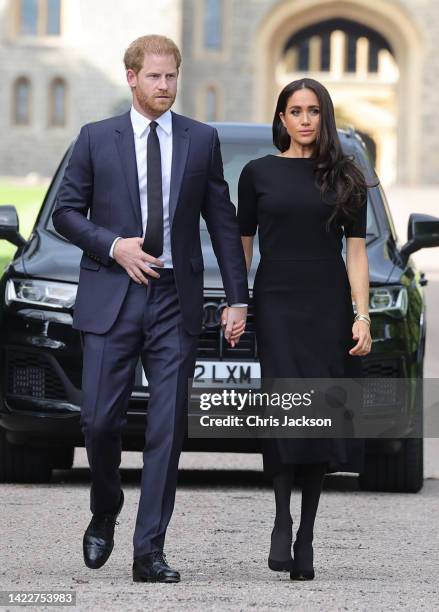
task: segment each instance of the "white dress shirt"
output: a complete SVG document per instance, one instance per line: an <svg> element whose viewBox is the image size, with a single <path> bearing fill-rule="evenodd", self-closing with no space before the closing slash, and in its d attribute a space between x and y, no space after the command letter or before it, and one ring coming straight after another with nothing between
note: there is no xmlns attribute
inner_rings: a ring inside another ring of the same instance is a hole
<svg viewBox="0 0 439 612"><path fill-rule="evenodd" d="M157 133L160 142L161 158L163 204L163 224L164 232L163 243L164 249L162 255L158 257L164 264L165 268L173 268L170 238L169 207L170 184L172 161L172 115L170 109L155 120L158 124ZM130 112L130 116L134 134L137 167L143 231L142 235L144 238L147 222L147 138L149 134L151 120L140 113L132 106ZM113 252L115 244L121 237L117 237L112 243L109 254L113 259ZM247 307L247 304L233 304L234 307Z"/></svg>
<svg viewBox="0 0 439 612"><path fill-rule="evenodd" d="M170 184L172 161L172 118L171 111L169 110L156 119L158 125L157 132L160 144L161 156L162 180L163 208L163 227L164 231L163 242L163 253L158 257L164 264L164 268L173 268L170 239L169 206ZM141 114L132 105L130 113L131 122L133 127L139 187L142 223L143 230L142 235L144 238L147 222L148 213L147 190L147 140L150 130L149 126L152 121ZM113 243L110 250L110 256L113 257L113 249L118 237Z"/></svg>

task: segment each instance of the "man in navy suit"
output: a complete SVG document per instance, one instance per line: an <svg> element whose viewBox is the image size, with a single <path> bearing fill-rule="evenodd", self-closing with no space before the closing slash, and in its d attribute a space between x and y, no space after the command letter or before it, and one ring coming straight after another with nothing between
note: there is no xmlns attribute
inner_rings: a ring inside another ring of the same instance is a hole
<svg viewBox="0 0 439 612"><path fill-rule="evenodd" d="M81 331L83 342L83 363L81 424L91 471L90 508L93 516L83 538L84 561L89 568L102 567L113 550L115 523L124 501L119 472L121 456L121 431L126 422L125 413L134 382L135 369L140 355L150 387L139 505L134 536L133 580L138 581L178 582L181 575L167 564L163 551L166 530L173 511L179 459L187 421L188 379L193 377L198 337L202 326L203 292L203 262L199 229L200 213L205 219L220 269L229 306L221 316L226 338L233 347L244 331L248 300L247 275L236 216L224 178L218 135L214 128L169 111L175 99L181 56L175 44L164 36L150 35L135 40L123 56L133 98L131 110L123 115L83 126L76 142L58 194L52 221L57 231L83 250L72 327Z"/></svg>

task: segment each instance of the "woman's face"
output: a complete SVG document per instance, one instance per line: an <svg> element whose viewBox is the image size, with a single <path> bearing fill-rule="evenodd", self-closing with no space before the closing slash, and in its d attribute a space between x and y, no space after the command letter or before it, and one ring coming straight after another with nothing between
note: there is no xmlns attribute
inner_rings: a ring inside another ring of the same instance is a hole
<svg viewBox="0 0 439 612"><path fill-rule="evenodd" d="M316 140L319 133L320 125L320 109L319 100L313 90L305 88L296 91L291 95L287 102L286 108L284 113L279 113L282 122L291 138L292 141L302 146L312 145Z"/></svg>

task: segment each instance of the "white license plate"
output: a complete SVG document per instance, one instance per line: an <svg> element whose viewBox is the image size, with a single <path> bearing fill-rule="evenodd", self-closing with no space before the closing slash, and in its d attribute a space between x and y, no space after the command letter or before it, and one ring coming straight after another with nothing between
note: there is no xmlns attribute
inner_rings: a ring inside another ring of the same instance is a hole
<svg viewBox="0 0 439 612"><path fill-rule="evenodd" d="M259 386L258 379L260 379L260 364L256 362L208 361L197 361L194 374L194 387L201 387L205 386L209 387L216 386L220 387L225 386L240 386L244 387ZM142 385L147 387L148 383L144 370L142 368Z"/></svg>

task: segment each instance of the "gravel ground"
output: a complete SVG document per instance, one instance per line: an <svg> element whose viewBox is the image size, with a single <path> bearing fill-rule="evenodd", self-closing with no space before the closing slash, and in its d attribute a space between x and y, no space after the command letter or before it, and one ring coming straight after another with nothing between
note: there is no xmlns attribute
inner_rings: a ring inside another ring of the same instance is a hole
<svg viewBox="0 0 439 612"><path fill-rule="evenodd" d="M74 471L56 472L50 486L0 485L3 534L0 549L0 590L69 590L77 592L77 610L116 611L154 610L173 611L243 610L352 611L439 610L438 578L439 544L439 439L427 439L425 446L425 485L419 494L366 493L358 491L356 478L350 474L326 477L316 523L314 547L316 579L308 583L291 582L287 574L271 573L266 564L273 513L272 491L261 476L261 458L255 455L182 454L175 512L168 531L166 550L170 563L182 572L182 583L169 585L133 583L131 578L132 538L139 494L141 457L134 453L125 453L122 462L122 477L126 500L116 528L115 548L110 559L102 569L93 571L84 566L82 556L82 535L90 519L88 470L84 449L76 450ZM439 322L433 315L439 302L439 248L421 250L414 258L430 279L427 291L429 329L425 373L427 377L439 377ZM389 191L390 203L401 238L405 242L407 220L415 202L423 202L417 209L436 215L438 189L411 190L395 188ZM301 492L294 490L292 502L293 519L297 527Z"/></svg>
<svg viewBox="0 0 439 612"><path fill-rule="evenodd" d="M286 609L303 610L439 610L439 599L437 581L439 520L437 510L439 479L427 478L420 494L375 494L358 491L356 478L351 475L326 476L315 529L315 580L309 583L290 582L288 574L273 573L267 568L266 560L273 517L272 492L261 476L260 456L183 454L181 462L180 482L174 515L168 531L166 550L170 563L182 572L182 583L170 585L133 583L131 578L132 538L140 485L140 454L125 453L122 464L122 477L126 500L116 531L116 545L110 560L99 570L90 570L83 565L81 542L90 517L88 508L89 492L88 471L84 449L77 449L74 470L68 472L56 471L52 485L1 485L4 525L0 564L0 587L4 590L73 590L77 596L77 609L84 610L268 610ZM297 526L301 492L294 490L292 504L293 518ZM428 448L432 466L437 465L438 449L435 441Z"/></svg>

